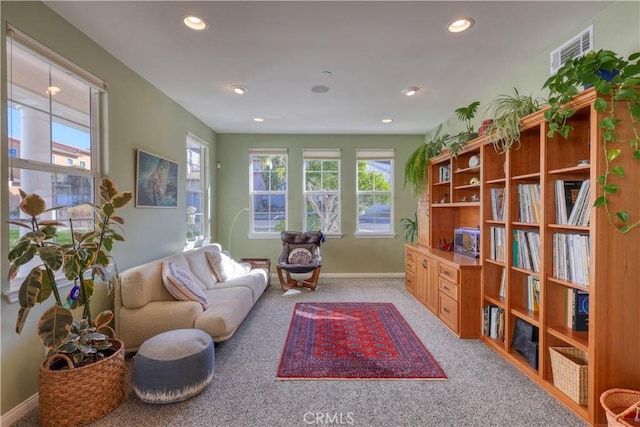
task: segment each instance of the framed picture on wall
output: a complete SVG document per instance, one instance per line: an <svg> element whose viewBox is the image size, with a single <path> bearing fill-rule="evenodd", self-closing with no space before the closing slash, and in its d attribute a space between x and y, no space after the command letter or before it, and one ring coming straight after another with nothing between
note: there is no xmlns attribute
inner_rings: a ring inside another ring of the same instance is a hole
<svg viewBox="0 0 640 427"><path fill-rule="evenodd" d="M178 163L142 150L138 148L137 152L136 173L136 207L163 208L177 208L178 168Z"/></svg>

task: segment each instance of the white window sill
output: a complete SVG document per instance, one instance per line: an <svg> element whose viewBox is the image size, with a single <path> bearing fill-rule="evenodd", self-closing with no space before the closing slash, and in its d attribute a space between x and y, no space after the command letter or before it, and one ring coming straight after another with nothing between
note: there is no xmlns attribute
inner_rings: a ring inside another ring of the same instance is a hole
<svg viewBox="0 0 640 427"><path fill-rule="evenodd" d="M11 281L11 289L3 293L5 297L10 303L14 303L18 301L19 292L21 284L24 280L24 277L20 278L17 278ZM73 285L73 282L68 280L64 276L56 278L57 288L60 290Z"/></svg>
<svg viewBox="0 0 640 427"><path fill-rule="evenodd" d="M396 234L394 233L355 233L354 236L356 238L362 238L366 239L370 238L383 239L392 239L396 238Z"/></svg>

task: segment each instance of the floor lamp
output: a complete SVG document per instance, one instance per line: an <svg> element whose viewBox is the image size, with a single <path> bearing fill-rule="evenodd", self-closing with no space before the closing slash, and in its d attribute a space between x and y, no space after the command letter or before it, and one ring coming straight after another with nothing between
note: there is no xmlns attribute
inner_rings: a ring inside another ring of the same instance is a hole
<svg viewBox="0 0 640 427"><path fill-rule="evenodd" d="M231 252L231 236L233 228L239 217L241 213L245 211L250 211L248 210L250 209L245 207L238 211L233 220L230 227L229 231L228 240L228 244L227 248L229 252L230 254Z"/></svg>

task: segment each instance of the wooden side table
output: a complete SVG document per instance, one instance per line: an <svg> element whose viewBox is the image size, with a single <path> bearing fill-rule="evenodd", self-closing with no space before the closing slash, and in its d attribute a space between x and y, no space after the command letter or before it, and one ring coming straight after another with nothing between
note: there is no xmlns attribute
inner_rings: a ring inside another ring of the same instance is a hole
<svg viewBox="0 0 640 427"><path fill-rule="evenodd" d="M271 283L271 260L268 258L241 258L238 262L245 262L250 264L254 268L264 268L268 271L267 286L268 288Z"/></svg>

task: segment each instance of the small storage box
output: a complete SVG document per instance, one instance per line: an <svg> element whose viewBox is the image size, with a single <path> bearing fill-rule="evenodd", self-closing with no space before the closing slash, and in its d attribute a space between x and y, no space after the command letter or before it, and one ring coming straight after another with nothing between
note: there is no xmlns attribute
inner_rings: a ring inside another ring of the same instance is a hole
<svg viewBox="0 0 640 427"><path fill-rule="evenodd" d="M549 347L554 386L566 394L573 400L581 405L587 405L588 383L588 357L586 353L574 347Z"/></svg>

